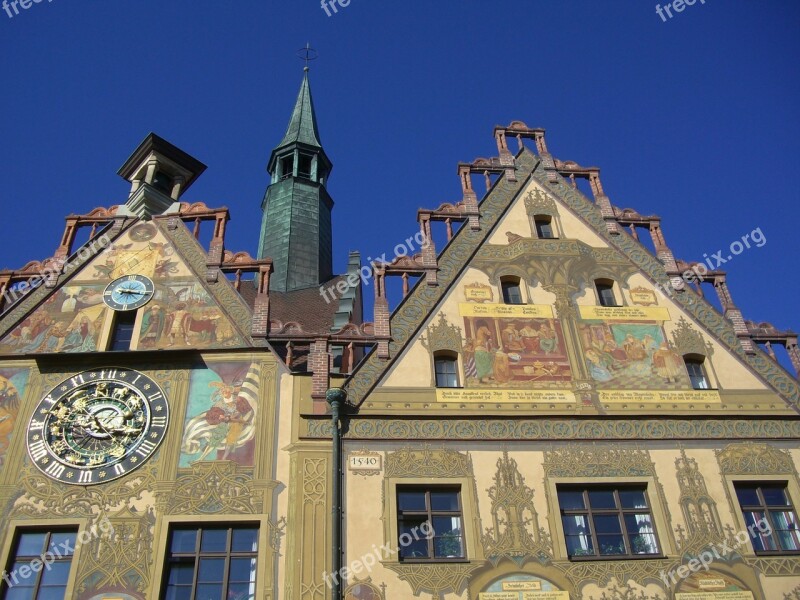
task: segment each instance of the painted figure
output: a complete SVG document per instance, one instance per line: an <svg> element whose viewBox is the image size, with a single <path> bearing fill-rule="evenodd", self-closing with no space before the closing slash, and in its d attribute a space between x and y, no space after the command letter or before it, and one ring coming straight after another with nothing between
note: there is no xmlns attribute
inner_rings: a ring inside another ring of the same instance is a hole
<svg viewBox="0 0 800 600"><path fill-rule="evenodd" d="M663 342L657 351L653 355L653 368L658 375L663 378L668 383L672 381L679 382L684 372L684 363L680 356L669 348L666 342Z"/></svg>

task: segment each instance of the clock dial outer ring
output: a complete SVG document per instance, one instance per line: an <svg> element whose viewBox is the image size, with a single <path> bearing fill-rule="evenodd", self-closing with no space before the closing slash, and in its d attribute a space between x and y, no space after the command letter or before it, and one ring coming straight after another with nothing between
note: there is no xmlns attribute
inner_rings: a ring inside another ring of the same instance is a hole
<svg viewBox="0 0 800 600"><path fill-rule="evenodd" d="M40 471L51 479L70 485L88 486L109 482L124 476L141 466L154 454L164 439L169 422L169 407L167 399L161 387L150 377L133 369L106 367L80 373L66 379L50 390L37 405L27 427L26 444L29 458ZM125 452L121 457L108 460L102 465L92 467L71 465L52 451L49 427L55 420L50 411L61 406L66 406L69 398L82 390L95 391L97 384L102 382L125 386L136 393L145 407L146 420L143 426L143 431L132 443L125 447Z"/></svg>
<svg viewBox="0 0 800 600"><path fill-rule="evenodd" d="M148 303L153 298L155 290L155 286L152 280L147 276L135 274L137 275L125 275L114 280L107 285L103 293L103 302L114 311L133 310L140 308ZM135 277L138 282L142 283L149 292L136 301L130 302L124 310L122 306L113 300L113 292L121 285L130 280L131 277Z"/></svg>

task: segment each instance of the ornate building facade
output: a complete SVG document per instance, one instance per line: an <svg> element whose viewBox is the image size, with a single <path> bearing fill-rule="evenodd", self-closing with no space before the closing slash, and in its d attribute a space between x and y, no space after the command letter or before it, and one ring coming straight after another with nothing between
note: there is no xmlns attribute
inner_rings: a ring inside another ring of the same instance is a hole
<svg viewBox="0 0 800 600"><path fill-rule="evenodd" d="M800 598L799 382L776 361L772 345L784 345L796 372L800 365L796 334L746 320L734 303L723 272L674 257L658 216L617 208L602 189L599 169L553 158L543 132L518 122L493 130L498 156L458 165L462 201L417 211L423 250L415 256L362 266L358 254L349 255L347 273L332 274L332 200L325 187L333 165L322 147L306 72L286 134L270 157L258 257L227 249L228 210L180 200L206 167L200 161L151 133L118 171L132 186L126 202L70 217L53 257L0 273L0 549L2 598L289 600L457 600L783 600ZM373 321L363 322L360 275L365 268L375 280ZM403 278L403 298L388 298L386 277ZM720 297L721 312L702 295L709 283ZM436 249L437 227L446 235L446 245ZM652 249L637 235L644 228L651 235ZM335 302L325 300L323 289L336 289ZM487 189L480 199L475 187L483 177ZM582 193L577 180L588 180L591 193Z"/></svg>

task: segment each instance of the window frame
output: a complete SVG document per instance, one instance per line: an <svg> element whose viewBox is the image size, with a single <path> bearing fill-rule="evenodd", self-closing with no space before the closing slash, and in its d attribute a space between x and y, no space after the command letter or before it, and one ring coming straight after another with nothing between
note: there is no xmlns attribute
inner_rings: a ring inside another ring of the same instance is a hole
<svg viewBox="0 0 800 600"><path fill-rule="evenodd" d="M27 533L45 533L49 536L55 533L75 532L76 536L76 542L69 560L70 566L64 590L64 598L72 598L74 595L75 579L78 570L72 567L80 561L80 551L83 545L77 542L77 538L85 528L87 524L83 519L80 523L74 522L44 523L40 520L26 520L10 524L7 529L9 533L6 537L6 541L2 549L3 563L5 571L10 577L10 572L18 556L17 551L20 535ZM41 567L36 574L36 584L34 589L38 595L42 574L47 570ZM5 581L0 578L0 598L5 598L9 589ZM27 557L32 559L29 563L42 555ZM57 560L53 562L67 562ZM49 549L49 543L45 546Z"/></svg>
<svg viewBox="0 0 800 600"><path fill-rule="evenodd" d="M500 277L500 290L503 303L510 306L523 305L527 304L523 292L523 279L517 276L509 275ZM513 288L515 287L519 295L519 302L510 302L507 296L507 288Z"/></svg>
<svg viewBox="0 0 800 600"><path fill-rule="evenodd" d="M650 486L649 482L614 482L591 484L580 482L554 482L555 493L554 498L557 508L556 515L563 544L564 556L571 561L644 560L664 558L666 550L658 534L658 523L657 504L652 501L649 492ZM593 517L595 514L604 515L616 515L619 519L621 534L627 552L623 554L601 554ZM589 533L595 553L583 555L570 555L562 520L565 515L584 515L589 526ZM639 514L648 513L652 527L657 551L653 553L632 553L632 537L628 532L624 516L628 514ZM616 505L615 509L593 509L588 498L589 491L613 491ZM647 508L623 508L619 498L619 490L633 490L642 491L647 504ZM562 509L558 495L560 491L581 491L584 502L584 509Z"/></svg>
<svg viewBox="0 0 800 600"><path fill-rule="evenodd" d="M252 583L257 598L259 596L261 567L261 556L263 545L261 522L256 521L216 521L199 523L195 521L182 522L178 521L167 523L165 538L164 550L161 560L160 588L157 598L164 600L169 589L169 579L172 565L192 564L193 573L190 593L192 598L196 598L200 560L204 558L224 558L224 564L222 586L223 596L227 595L230 582L231 561L235 558L248 558L255 561L256 568L255 579ZM226 548L224 552L202 552L202 533L196 533L214 529L227 529ZM232 551L233 531L237 529L256 529L257 550L252 551ZM171 549L173 534L176 530L195 530L195 548L193 553L185 552L173 553Z"/></svg>
<svg viewBox="0 0 800 600"><path fill-rule="evenodd" d="M613 280L600 278L602 279L594 279L594 285L595 291L599 305L603 307L618 307L622 306L618 300L618 295L616 289L616 284ZM613 299L614 304L607 304L603 292L609 292Z"/></svg>
<svg viewBox="0 0 800 600"><path fill-rule="evenodd" d="M714 389L705 366L706 357L695 354L687 354L682 356L687 373L693 390L700 391L706 391ZM690 364L699 369L706 387L699 387L695 384L695 380L690 369Z"/></svg>
<svg viewBox="0 0 800 600"><path fill-rule="evenodd" d="M554 223L554 216L542 214L533 215L534 229L536 233L537 239L558 239L557 232ZM541 225L546 225L549 230L549 236L542 236Z"/></svg>
<svg viewBox="0 0 800 600"><path fill-rule="evenodd" d="M120 352L126 352L134 349L134 341L137 336L138 311L135 309L127 311L113 311L113 316L107 344L107 351ZM130 333L130 338L125 348L114 348L119 334L122 330L123 325L129 324L131 328ZM127 319L132 319L130 323L127 322ZM121 320L126 319L124 323Z"/></svg>
<svg viewBox="0 0 800 600"><path fill-rule="evenodd" d="M745 516L745 512L759 511L764 513L771 528L770 536L775 544L780 548L782 544L776 533L777 529L770 513L770 509L790 511L794 514L795 522L800 523L793 499L790 483L785 477L775 479L745 479L730 481L733 489L733 500L738 508L737 515L745 525L743 531L747 532L751 547L755 555L768 557L795 556L800 555L800 548L787 550L780 549L776 550L758 550L753 543L753 532L748 528ZM788 505L767 505L762 491L762 487L781 487L789 501ZM756 487L756 492L759 499L763 504L755 505L742 505L737 492L739 486Z"/></svg>
<svg viewBox="0 0 800 600"><path fill-rule="evenodd" d="M466 538L466 523L464 513L463 488L458 484L399 484L395 487L394 504L396 512L396 531L395 544L398 549L398 563L417 563L426 564L437 563L468 562L468 550ZM434 529L433 536L427 539L428 557L401 557L399 538L404 515L413 518L427 517L424 522L428 522L431 528L435 517L448 517L459 516L461 524L461 542L462 556L454 557L435 557L435 546L436 534ZM458 501L458 509L454 511L432 510L430 498L431 492L447 492L455 490ZM426 507L425 511L401 511L399 500L400 492L420 492L425 491Z"/></svg>
<svg viewBox="0 0 800 600"><path fill-rule="evenodd" d="M457 389L461 388L461 380L458 354L450 351L437 351L433 353L433 363L434 385L437 389ZM455 385L441 385L439 379L440 372L438 366L440 362L447 362L453 365L454 373L442 373L442 375L453 375L455 380Z"/></svg>

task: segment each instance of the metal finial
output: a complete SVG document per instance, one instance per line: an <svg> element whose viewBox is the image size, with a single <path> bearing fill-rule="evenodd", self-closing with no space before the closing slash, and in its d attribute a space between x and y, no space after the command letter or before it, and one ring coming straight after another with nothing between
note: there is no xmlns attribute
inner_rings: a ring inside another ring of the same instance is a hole
<svg viewBox="0 0 800 600"><path fill-rule="evenodd" d="M308 42L305 47L297 51L297 55L300 59L305 61L304 71L309 71L309 62L318 58L318 54L316 50L310 47Z"/></svg>

